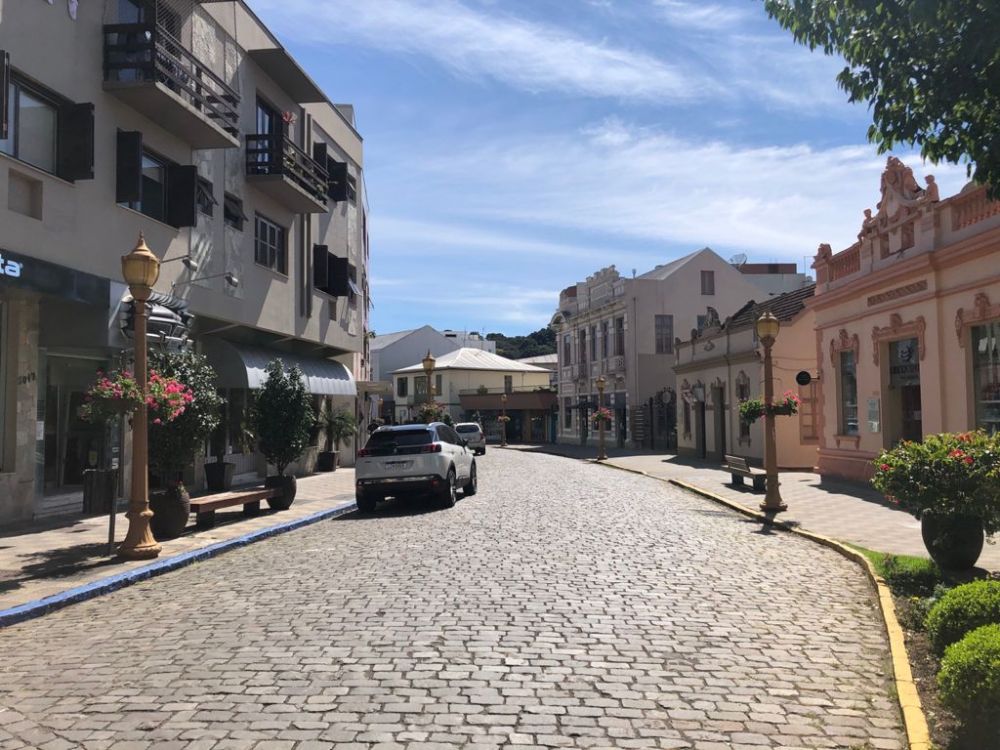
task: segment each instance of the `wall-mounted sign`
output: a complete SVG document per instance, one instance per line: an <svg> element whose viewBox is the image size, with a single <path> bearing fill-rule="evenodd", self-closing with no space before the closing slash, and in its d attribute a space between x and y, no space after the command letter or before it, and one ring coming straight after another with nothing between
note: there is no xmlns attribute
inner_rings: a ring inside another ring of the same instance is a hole
<svg viewBox="0 0 1000 750"><path fill-rule="evenodd" d="M19 278L22 274L23 264L13 260L8 260L3 257L3 255L0 255L0 275L6 276L12 278Z"/></svg>
<svg viewBox="0 0 1000 750"><path fill-rule="evenodd" d="M109 303L110 281L104 278L36 258L24 256L0 247L0 289L8 284L17 288L58 297L63 300L107 307Z"/></svg>

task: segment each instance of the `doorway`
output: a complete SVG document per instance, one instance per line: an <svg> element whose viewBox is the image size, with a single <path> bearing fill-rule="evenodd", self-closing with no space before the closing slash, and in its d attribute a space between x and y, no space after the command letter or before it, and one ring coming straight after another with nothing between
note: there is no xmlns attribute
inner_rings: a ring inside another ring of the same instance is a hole
<svg viewBox="0 0 1000 750"><path fill-rule="evenodd" d="M892 431L888 436L891 446L903 440L921 441L923 436L922 425L921 392L918 349L918 342L916 338L889 342L889 375L890 411L886 416L892 421L886 426Z"/></svg>

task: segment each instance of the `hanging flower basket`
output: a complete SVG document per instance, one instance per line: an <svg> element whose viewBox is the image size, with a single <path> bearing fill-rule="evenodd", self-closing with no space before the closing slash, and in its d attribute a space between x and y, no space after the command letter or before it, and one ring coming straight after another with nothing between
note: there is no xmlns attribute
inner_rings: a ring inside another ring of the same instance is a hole
<svg viewBox="0 0 1000 750"><path fill-rule="evenodd" d="M133 374L128 371L114 371L107 373L99 370L97 379L84 395L84 403L80 408L78 413L81 419L96 424L105 423L124 414L130 414L143 403L143 395Z"/></svg>
<svg viewBox="0 0 1000 750"><path fill-rule="evenodd" d="M801 401L794 392L790 390L783 394L782 399L767 406L762 399L749 399L740 403L739 409L741 420L748 424L752 424L766 414L777 416L790 416L796 414Z"/></svg>
<svg viewBox="0 0 1000 750"><path fill-rule="evenodd" d="M172 421L184 413L186 407L195 400L193 394L189 388L174 378L162 376L155 371L151 371L149 376L146 399L146 403L151 423L156 425Z"/></svg>
<svg viewBox="0 0 1000 750"><path fill-rule="evenodd" d="M613 416L612 412L607 407L600 407L591 414L590 418L594 426L599 426L603 422L606 427L610 427L612 422Z"/></svg>

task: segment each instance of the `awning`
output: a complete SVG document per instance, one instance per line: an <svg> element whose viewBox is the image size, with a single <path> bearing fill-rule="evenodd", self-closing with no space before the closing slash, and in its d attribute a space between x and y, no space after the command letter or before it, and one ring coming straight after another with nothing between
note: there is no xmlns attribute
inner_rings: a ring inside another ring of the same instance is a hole
<svg viewBox="0 0 1000 750"><path fill-rule="evenodd" d="M266 379L266 366L275 359L280 359L286 370L297 364L302 373L307 391L315 395L356 397L357 393L356 384L348 368L337 361L296 356L288 353L236 344L221 339L207 338L202 341L204 352L210 364L217 371L220 387L260 389Z"/></svg>

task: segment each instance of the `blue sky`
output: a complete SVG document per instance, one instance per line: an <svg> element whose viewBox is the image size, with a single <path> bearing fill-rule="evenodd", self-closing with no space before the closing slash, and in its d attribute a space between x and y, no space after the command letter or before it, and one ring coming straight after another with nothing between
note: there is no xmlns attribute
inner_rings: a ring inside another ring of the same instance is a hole
<svg viewBox="0 0 1000 750"><path fill-rule="evenodd" d="M865 105L849 105L834 79L843 62L797 45L753 0L252 0L250 4L335 102L354 103L358 127L364 138L370 217L373 329L382 333L423 325L519 335L546 325L557 304L559 290L610 264L630 275L708 245L725 257L744 252L753 261L795 260L801 267L823 241L838 249L850 244L859 230L863 209L877 203L879 177L885 161L865 139L870 119ZM911 152L897 151L919 178L934 173L946 197L965 183L964 167L922 165Z"/></svg>

